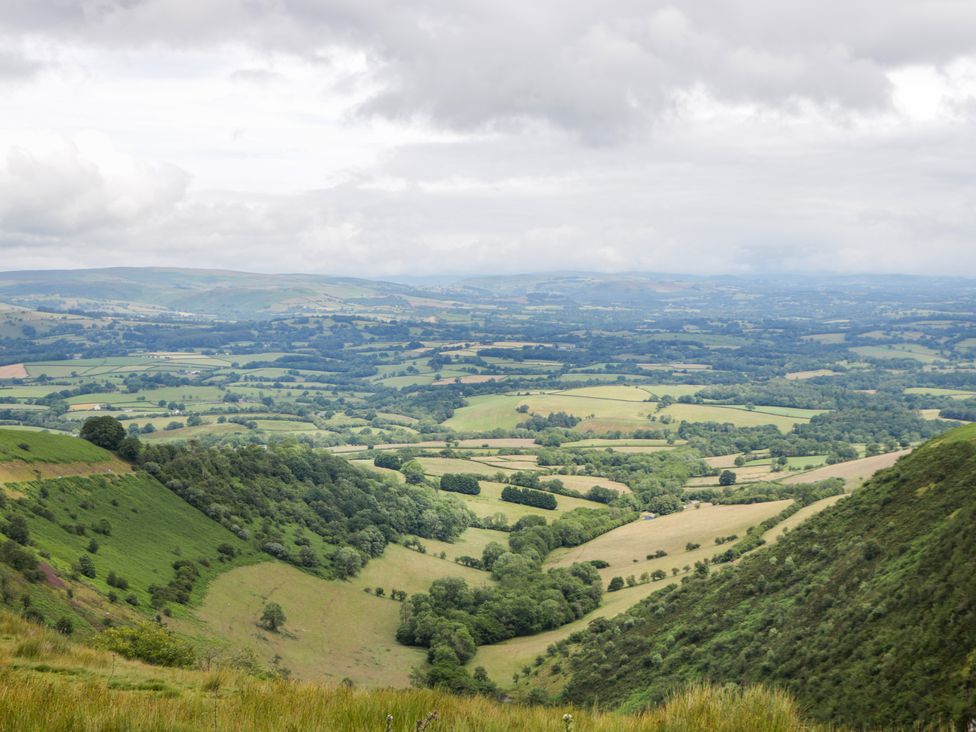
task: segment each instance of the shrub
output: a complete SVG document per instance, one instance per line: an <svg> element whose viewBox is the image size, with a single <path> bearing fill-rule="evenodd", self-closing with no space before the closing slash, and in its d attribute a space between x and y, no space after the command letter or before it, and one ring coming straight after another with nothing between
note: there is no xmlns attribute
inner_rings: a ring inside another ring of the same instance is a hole
<svg viewBox="0 0 976 732"><path fill-rule="evenodd" d="M94 645L128 658L138 659L151 664L165 666L188 667L194 664L195 658L192 646L178 638L171 632L154 624L146 622L134 627L118 627L105 630L96 637Z"/></svg>

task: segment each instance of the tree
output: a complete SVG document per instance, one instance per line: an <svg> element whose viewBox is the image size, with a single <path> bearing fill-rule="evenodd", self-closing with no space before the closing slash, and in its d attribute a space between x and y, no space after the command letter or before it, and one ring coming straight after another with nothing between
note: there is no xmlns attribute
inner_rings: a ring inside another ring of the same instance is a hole
<svg viewBox="0 0 976 732"><path fill-rule="evenodd" d="M125 430L118 420L111 416L89 417L84 423L80 432L81 438L106 449L116 451L126 436Z"/></svg>
<svg viewBox="0 0 976 732"><path fill-rule="evenodd" d="M424 482L425 474L422 465L416 460L410 460L402 465L401 471L404 475L408 484L419 484Z"/></svg>
<svg viewBox="0 0 976 732"><path fill-rule="evenodd" d="M121 441L117 449L117 451L120 457L130 462L134 462L138 460L142 446L137 437L130 435ZM130 425L131 428L136 425ZM135 429L138 433L138 428Z"/></svg>
<svg viewBox="0 0 976 732"><path fill-rule="evenodd" d="M286 617L284 611L278 603L271 602L266 604L260 619L260 623L268 630L275 633L286 621Z"/></svg>
<svg viewBox="0 0 976 732"><path fill-rule="evenodd" d="M75 568L78 573L90 578L96 577L96 570L93 560L87 555L81 555L78 559L75 565Z"/></svg>
<svg viewBox="0 0 976 732"><path fill-rule="evenodd" d="M623 588L625 584L623 577L617 576L612 578L608 586L607 591L610 592L614 592L619 590Z"/></svg>
<svg viewBox="0 0 976 732"><path fill-rule="evenodd" d="M24 517L19 515L13 515L9 520L9 522L3 531L10 539L22 545L27 545L29 541L29 531L27 523Z"/></svg>
<svg viewBox="0 0 976 732"><path fill-rule="evenodd" d="M730 486L735 484L737 477L735 473L729 470L723 470L719 477L719 484L722 486Z"/></svg>

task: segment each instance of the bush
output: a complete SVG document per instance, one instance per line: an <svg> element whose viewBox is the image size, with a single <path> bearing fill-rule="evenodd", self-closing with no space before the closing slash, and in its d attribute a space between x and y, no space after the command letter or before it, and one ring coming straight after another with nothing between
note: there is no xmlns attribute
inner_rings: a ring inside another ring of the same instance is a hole
<svg viewBox="0 0 976 732"><path fill-rule="evenodd" d="M128 658L138 659L151 664L166 666L189 667L196 661L192 646L176 637L173 633L154 624L146 622L134 627L118 627L105 630L96 637L94 645Z"/></svg>
<svg viewBox="0 0 976 732"><path fill-rule="evenodd" d="M88 578L96 578L96 571L94 563L90 556L86 555L82 555L78 559L74 566L76 572Z"/></svg>

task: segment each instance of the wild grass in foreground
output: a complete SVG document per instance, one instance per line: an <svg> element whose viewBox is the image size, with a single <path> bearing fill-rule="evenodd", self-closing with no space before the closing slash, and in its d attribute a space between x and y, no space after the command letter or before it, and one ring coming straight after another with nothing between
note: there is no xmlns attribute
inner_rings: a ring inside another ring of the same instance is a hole
<svg viewBox="0 0 976 732"><path fill-rule="evenodd" d="M4 732L144 730L163 732L213 730L357 730L383 732L449 731L454 732L564 732L713 731L754 730L760 732L789 732L815 729L803 723L792 700L784 693L756 687L742 691L698 687L677 695L667 705L637 717L560 707L529 707L426 690L359 690L290 682L261 680L231 669L183 670L148 666L78 645L9 614L0 614L0 727Z"/></svg>

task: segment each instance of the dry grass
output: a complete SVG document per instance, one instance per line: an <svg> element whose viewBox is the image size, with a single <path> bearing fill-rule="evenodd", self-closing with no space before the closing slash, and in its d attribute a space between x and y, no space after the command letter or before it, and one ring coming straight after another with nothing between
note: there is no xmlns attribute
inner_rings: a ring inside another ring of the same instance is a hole
<svg viewBox="0 0 976 732"><path fill-rule="evenodd" d="M283 681L262 681L228 669L204 671L163 669L120 659L68 643L49 632L33 628L4 613L0 618L0 727L6 732L33 732L37 730L90 732L114 730L168 732L230 731L339 730L408 732L420 729L418 722L427 719L429 732L612 732L673 732L697 730L785 732L812 729L801 722L795 703L784 693L757 688L735 691L697 687L675 696L662 707L636 715L600 712L562 707L531 707L499 703L483 698L459 697L431 690L362 690ZM41 639L40 650L28 661L11 656L10 648L31 639Z"/></svg>
<svg viewBox="0 0 976 732"><path fill-rule="evenodd" d="M667 571L676 566L693 565L695 561L712 556L718 551L715 538L733 534L744 535L747 528L777 514L792 502L784 500L763 503L736 505L717 505L703 504L700 509L690 509L651 520L639 520L622 526L578 547L558 549L550 555L547 566L567 566L573 563L599 559L610 563L609 567L598 571L606 581L615 576L638 575L660 569ZM658 550L666 551L668 556L647 560L646 555L653 554ZM689 542L700 544L702 548L689 552L685 548Z"/></svg>
<svg viewBox="0 0 976 732"><path fill-rule="evenodd" d="M879 470L890 467L902 456L908 454L911 450L898 451L826 466L799 474L795 474L782 480L783 484L790 484L814 482L834 477L843 478L849 487L860 484Z"/></svg>
<svg viewBox="0 0 976 732"><path fill-rule="evenodd" d="M99 474L127 474L132 472L132 466L116 457L102 462L86 463L52 463L13 461L0 462L0 483L13 483L40 479Z"/></svg>
<svg viewBox="0 0 976 732"><path fill-rule="evenodd" d="M28 373L23 363L19 363L4 366L0 366L0 379L28 378Z"/></svg>

